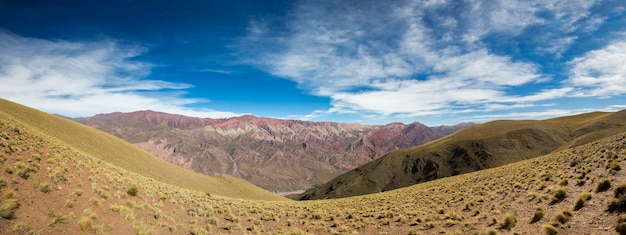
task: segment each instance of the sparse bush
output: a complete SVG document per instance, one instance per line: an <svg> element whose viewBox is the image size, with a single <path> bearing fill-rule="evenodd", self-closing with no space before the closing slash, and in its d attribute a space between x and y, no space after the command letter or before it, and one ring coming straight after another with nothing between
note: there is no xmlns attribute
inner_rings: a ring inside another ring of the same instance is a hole
<svg viewBox="0 0 626 235"><path fill-rule="evenodd" d="M545 213L543 208L536 208L534 214L533 218L532 218L530 223L534 223L540 220L544 217Z"/></svg>
<svg viewBox="0 0 626 235"><path fill-rule="evenodd" d="M460 221L463 220L463 216L460 215L453 211L447 214L446 215L444 219L448 219Z"/></svg>
<svg viewBox="0 0 626 235"><path fill-rule="evenodd" d="M611 170L618 171L622 170L621 169L621 165L617 162L614 162L612 166L611 165Z"/></svg>
<svg viewBox="0 0 626 235"><path fill-rule="evenodd" d="M558 229L554 226L550 224L545 224L542 226L544 231L547 235L554 235L558 234Z"/></svg>
<svg viewBox="0 0 626 235"><path fill-rule="evenodd" d="M38 233L34 232L28 224L21 222L17 222L13 227L13 232L15 232L18 234L36 234Z"/></svg>
<svg viewBox="0 0 626 235"><path fill-rule="evenodd" d="M99 206L101 205L100 201L96 198L95 197L91 197L89 200L90 204L95 206Z"/></svg>
<svg viewBox="0 0 626 235"><path fill-rule="evenodd" d="M620 185L614 189L614 197L617 198L622 195L625 195L626 193L626 184L622 184Z"/></svg>
<svg viewBox="0 0 626 235"><path fill-rule="evenodd" d="M498 222L497 218L493 217L490 224L488 225L490 226L498 224Z"/></svg>
<svg viewBox="0 0 626 235"><path fill-rule="evenodd" d="M451 227L459 223L457 222L459 221L448 219L445 224L447 227Z"/></svg>
<svg viewBox="0 0 626 235"><path fill-rule="evenodd" d="M95 231L94 223L92 219L88 217L82 217L79 221L78 223L81 229L81 231L86 232L91 232Z"/></svg>
<svg viewBox="0 0 626 235"><path fill-rule="evenodd" d="M14 192L12 189L8 189L3 195L5 199L9 199L16 198L15 190Z"/></svg>
<svg viewBox="0 0 626 235"><path fill-rule="evenodd" d="M11 199L7 199L0 207L0 217L7 219L11 219L13 216L15 209L17 209L19 206L18 200L14 198L9 198Z"/></svg>
<svg viewBox="0 0 626 235"><path fill-rule="evenodd" d="M48 184L46 183L41 183L43 184L39 184L39 190L43 193L49 193L51 190Z"/></svg>
<svg viewBox="0 0 626 235"><path fill-rule="evenodd" d="M626 234L626 222L619 222L616 227L616 231L620 234L622 235Z"/></svg>
<svg viewBox="0 0 626 235"><path fill-rule="evenodd" d="M550 203L551 205L554 204L558 203L562 201L566 198L567 194L567 188L565 187L554 187L552 191L553 195L552 199Z"/></svg>
<svg viewBox="0 0 626 235"><path fill-rule="evenodd" d="M46 226L53 227L60 223L62 224L66 224L68 223L68 219L67 216L59 215L55 214L51 214L52 218L51 221Z"/></svg>
<svg viewBox="0 0 626 235"><path fill-rule="evenodd" d="M611 212L622 211L626 211L626 196L622 196L619 198L610 198L607 204L607 211Z"/></svg>
<svg viewBox="0 0 626 235"><path fill-rule="evenodd" d="M514 227L516 223L516 219L514 215L509 213L510 214L506 214L501 225L500 224L500 229L510 230Z"/></svg>
<svg viewBox="0 0 626 235"><path fill-rule="evenodd" d="M608 211L613 212L617 211L622 212L626 211L626 184L623 184L614 189L614 198L610 199L607 204L608 208L607 209Z"/></svg>
<svg viewBox="0 0 626 235"><path fill-rule="evenodd" d="M597 185L596 190L597 193L606 191L610 188L611 184L611 181L607 179L603 180Z"/></svg>
<svg viewBox="0 0 626 235"><path fill-rule="evenodd" d="M564 224L569 220L572 215L569 211L562 211L558 212L554 215L553 220L555 223L554 225Z"/></svg>
<svg viewBox="0 0 626 235"><path fill-rule="evenodd" d="M625 235L626 233L626 215L621 215L618 220L616 228L615 228L618 233L622 235Z"/></svg>
<svg viewBox="0 0 626 235"><path fill-rule="evenodd" d="M30 173L32 172L36 172L36 169L32 167L30 167L25 164L21 162L17 162L16 161L15 166L18 170L18 173L17 171L18 176L24 179L28 179L30 177Z"/></svg>
<svg viewBox="0 0 626 235"><path fill-rule="evenodd" d="M138 189L134 186L130 188L127 191L128 194L132 196L137 196L138 192Z"/></svg>
<svg viewBox="0 0 626 235"><path fill-rule="evenodd" d="M400 215L396 221L397 222L402 223L402 224L406 223L407 220L406 216L402 215Z"/></svg>

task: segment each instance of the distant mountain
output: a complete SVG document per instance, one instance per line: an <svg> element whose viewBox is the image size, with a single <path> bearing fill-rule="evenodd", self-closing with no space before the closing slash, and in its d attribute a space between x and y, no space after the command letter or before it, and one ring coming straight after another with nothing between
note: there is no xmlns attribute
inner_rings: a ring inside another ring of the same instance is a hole
<svg viewBox="0 0 626 235"><path fill-rule="evenodd" d="M336 178L325 184L310 189L301 196L302 200L316 199L339 198L387 191L445 177L491 168L547 154L555 151L585 144L626 131L626 110L615 113L607 113L597 112L539 121L496 121L472 126L440 139L420 146L393 151L378 159L368 163Z"/></svg>
<svg viewBox="0 0 626 235"><path fill-rule="evenodd" d="M316 122L255 117L250 115L225 119L196 118L150 111L141 111L130 113L118 113L102 114L87 118L73 119L79 122L94 127L122 138L148 151L173 164L207 175L226 174L240 177L268 190L279 191L288 191L301 190L326 182L339 175L371 161L390 151L419 145L439 138L470 125L464 124L453 126L428 127L417 122L406 125L401 123L394 123L386 125L369 125L326 122Z"/></svg>

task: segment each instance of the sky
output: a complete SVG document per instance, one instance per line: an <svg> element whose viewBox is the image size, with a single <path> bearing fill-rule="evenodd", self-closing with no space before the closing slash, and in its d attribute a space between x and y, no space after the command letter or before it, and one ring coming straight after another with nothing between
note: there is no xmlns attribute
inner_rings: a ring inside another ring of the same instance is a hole
<svg viewBox="0 0 626 235"><path fill-rule="evenodd" d="M363 0L255 1L211 0L202 1L132 0L93 1L89 0L0 0L0 97L51 113L72 117L86 117L101 113L151 110L199 117L222 118L249 114L275 118L372 124L420 122L430 126L507 119L540 119L596 111L614 111L626 109L626 0L419 0L377 1Z"/></svg>

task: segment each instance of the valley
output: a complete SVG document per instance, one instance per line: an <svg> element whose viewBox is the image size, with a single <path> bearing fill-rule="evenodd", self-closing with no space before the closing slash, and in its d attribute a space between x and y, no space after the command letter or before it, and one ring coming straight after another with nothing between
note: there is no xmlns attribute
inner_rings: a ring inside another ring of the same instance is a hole
<svg viewBox="0 0 626 235"><path fill-rule="evenodd" d="M250 116L246 116L223 119L210 119L196 118L150 111L103 114L88 118L73 119L79 122L99 129L119 137L175 165L207 175L227 174L241 178L270 191L283 192L308 189L312 186L324 183L339 175L380 157L389 151L419 145L442 137L472 124L463 124L451 126L428 127L417 122L406 125L401 123L393 123L386 125L371 125L274 119Z"/></svg>

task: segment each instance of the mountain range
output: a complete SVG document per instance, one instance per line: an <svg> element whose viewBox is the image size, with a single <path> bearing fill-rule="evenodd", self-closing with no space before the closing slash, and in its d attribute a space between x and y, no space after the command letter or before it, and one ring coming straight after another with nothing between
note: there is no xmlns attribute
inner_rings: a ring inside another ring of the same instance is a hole
<svg viewBox="0 0 626 235"><path fill-rule="evenodd" d="M380 158L365 164L326 183L310 189L300 197L304 200L348 197L392 190L436 179L487 169L541 156L556 151L581 145L626 131L626 110L614 113L597 112L556 118L545 120L533 120L521 121L503 120L474 125L442 138L423 145L393 151Z"/></svg>
<svg viewBox="0 0 626 235"><path fill-rule="evenodd" d="M386 125L371 125L290 120L257 117L249 115L223 119L197 118L151 111L137 111L139 112L101 114L86 118L76 118L75 121L91 126L119 137L175 165L207 175L227 174L242 178L260 187L276 192L286 192L306 189L326 182L339 175L378 158L388 152L393 150L415 146L437 139L471 125L470 123L448 126L429 127L417 122L406 125L401 123L393 123Z"/></svg>

